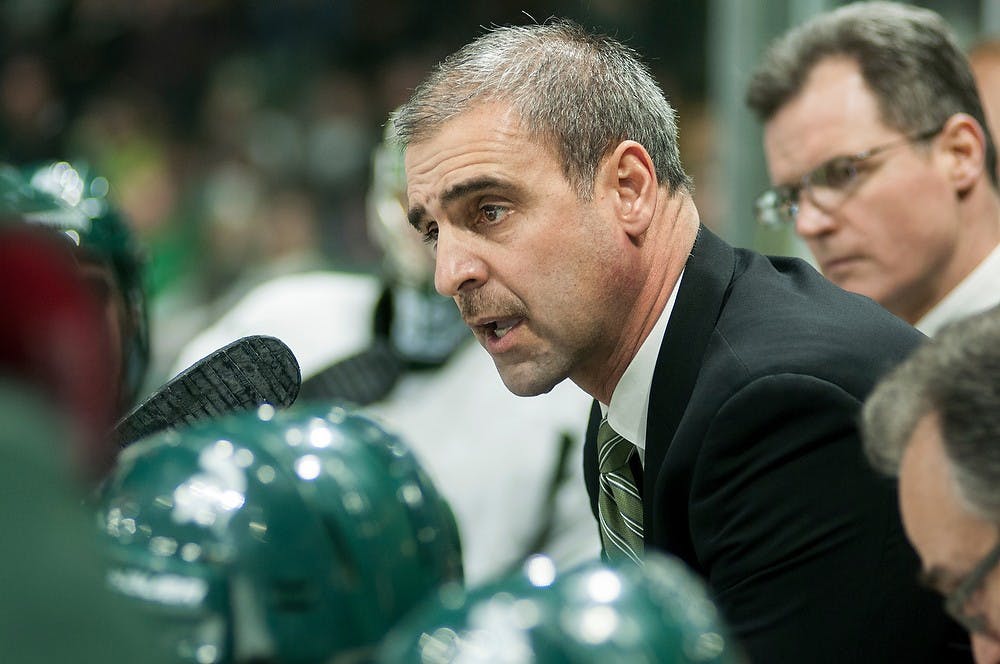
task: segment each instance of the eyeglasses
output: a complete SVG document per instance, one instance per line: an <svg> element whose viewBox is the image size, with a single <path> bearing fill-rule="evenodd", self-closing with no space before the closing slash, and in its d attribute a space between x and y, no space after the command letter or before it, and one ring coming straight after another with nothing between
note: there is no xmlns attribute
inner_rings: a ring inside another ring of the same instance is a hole
<svg viewBox="0 0 1000 664"><path fill-rule="evenodd" d="M971 633L981 633L988 632L987 618L981 613L971 615L966 612L965 608L973 594L980 590L986 578L1000 561L1000 542L988 553L984 557L962 581L955 590L946 596L945 601L946 612Z"/></svg>
<svg viewBox="0 0 1000 664"><path fill-rule="evenodd" d="M908 143L927 140L940 132L943 126L932 129L905 136L885 144L854 154L834 157L802 176L796 184L777 186L762 193L755 201L755 217L760 224L770 227L778 227L788 224L794 224L799 210L801 196L804 191L813 204L825 211L833 210L844 201L858 181L859 164L879 154Z"/></svg>

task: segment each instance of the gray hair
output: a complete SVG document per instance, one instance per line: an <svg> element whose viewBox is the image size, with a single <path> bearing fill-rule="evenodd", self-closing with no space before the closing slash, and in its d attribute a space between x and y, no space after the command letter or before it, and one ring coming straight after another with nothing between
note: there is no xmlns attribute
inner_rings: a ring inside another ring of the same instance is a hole
<svg viewBox="0 0 1000 664"><path fill-rule="evenodd" d="M528 135L550 143L563 163L563 174L584 200L591 197L598 163L623 140L636 140L649 152L660 181L669 183L671 190L692 185L680 162L675 112L648 69L632 49L608 37L589 33L571 21L560 19L541 24L494 28L442 61L392 118L403 146L429 137L449 120L481 103L499 101L511 105Z"/></svg>
<svg viewBox="0 0 1000 664"><path fill-rule="evenodd" d="M937 415L943 444L957 492L970 510L985 519L1000 523L1000 306L946 326L935 338L928 341L880 382L863 406L861 426L866 455L875 467L891 475L898 474L900 460L919 421L928 415Z"/></svg>
<svg viewBox="0 0 1000 664"><path fill-rule="evenodd" d="M961 112L973 116L985 132L985 166L994 187L998 187L996 151L969 63L944 19L931 10L890 2L858 2L820 15L788 32L771 46L754 72L747 89L746 104L766 123L800 91L814 66L828 57L848 57L856 62L866 83L876 98L883 122L906 134L916 133L942 126L952 115Z"/></svg>

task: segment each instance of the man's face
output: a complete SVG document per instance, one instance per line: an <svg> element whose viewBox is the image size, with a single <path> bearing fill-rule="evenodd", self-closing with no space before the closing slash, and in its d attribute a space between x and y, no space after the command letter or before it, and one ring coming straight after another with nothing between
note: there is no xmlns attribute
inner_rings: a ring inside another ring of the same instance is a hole
<svg viewBox="0 0 1000 664"><path fill-rule="evenodd" d="M906 533L921 558L923 570L922 575L928 584L943 595L951 594L996 544L998 539L997 528L991 523L970 512L964 505L956 491L950 470L951 462L946 458L937 417L932 413L919 421L901 461L899 480L899 496L901 512ZM1000 662L1000 580L1000 574L995 567L986 576L978 591L973 593L963 611L967 615L984 615L990 634L972 634L972 644L977 663Z"/></svg>
<svg viewBox="0 0 1000 664"><path fill-rule="evenodd" d="M408 203L411 221L436 247L435 286L440 293L453 298L482 346L490 353L508 389L522 396L542 394L567 377L586 385L609 361L637 279L622 266L609 198L599 186L592 202L581 201L565 177L553 149L522 131L515 116L505 105L490 103L477 106L451 120L429 138L409 146L406 156Z"/></svg>
<svg viewBox="0 0 1000 664"><path fill-rule="evenodd" d="M916 323L946 292L941 283L954 257L959 228L956 193L937 162L934 150L903 141L902 145L887 150L857 164L858 179L834 209L819 209L804 191L800 197L795 231L805 240L825 276L843 288L869 296L903 319ZM859 153L903 139L905 135L881 122L876 99L864 81L856 63L846 58L829 58L816 64L802 89L764 125L764 147L771 182L776 185L795 185L803 176L832 158Z"/></svg>

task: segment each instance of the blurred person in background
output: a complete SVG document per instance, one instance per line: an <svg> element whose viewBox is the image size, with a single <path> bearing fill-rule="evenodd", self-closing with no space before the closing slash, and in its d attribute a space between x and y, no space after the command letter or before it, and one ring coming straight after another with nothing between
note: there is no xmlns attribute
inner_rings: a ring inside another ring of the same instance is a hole
<svg viewBox="0 0 1000 664"><path fill-rule="evenodd" d="M105 564L87 504L94 483L100 481L112 465L115 450L108 447L106 435L117 408L113 357L117 352L107 326L103 302L99 301L68 237L25 217L59 210L59 204L27 186L12 167L0 167L0 307L5 313L0 331L0 483L4 488L0 508L0 528L5 534L0 559L0 660L22 664L164 661L148 648L152 631L148 623L132 614L104 583ZM60 212L71 216L68 206Z"/></svg>
<svg viewBox="0 0 1000 664"><path fill-rule="evenodd" d="M24 213L26 220L59 232L73 243L75 256L84 278L101 305L114 350L111 359L111 374L118 377L114 397L118 416L122 415L135 404L145 380L150 358L150 329L145 281L146 254L129 224L112 200L111 186L106 177L93 173L86 164L55 161L23 168L28 188L52 197L66 206L68 211L56 206Z"/></svg>
<svg viewBox="0 0 1000 664"><path fill-rule="evenodd" d="M969 64L944 20L934 11L890 2L860 2L825 13L789 31L770 47L751 78L745 99L764 123L764 150L773 187L756 200L757 220L767 225L791 224L805 241L824 275L841 287L872 298L926 334L933 335L945 323L1000 303L1000 197L997 186L997 155Z"/></svg>
<svg viewBox="0 0 1000 664"><path fill-rule="evenodd" d="M66 162L51 162L19 169L7 164L0 165L0 203L8 217L16 221L15 228L33 229L56 241L74 266L74 276L87 287L89 296L99 307L104 328L102 338L110 344L106 354L91 337L81 336L78 342L72 342L73 329L83 335L87 328L68 328L60 333L70 337L59 343L33 340L29 337L13 346L30 345L35 353L46 353L50 345L56 348L94 346L93 357L88 362L90 369L73 370L72 357L63 358L68 364L65 374L76 379L76 389L89 406L81 407L76 417L91 422L93 443L100 447L113 421L122 416L136 401L148 365L149 336L143 275L144 255L125 221L106 199L109 184L105 178L93 175L83 166L76 167ZM35 301L35 309L41 314L51 304L42 299ZM105 371L112 379L106 385L102 380L88 386L86 382L102 376ZM34 300L29 288L21 295L26 303ZM107 464L114 451L107 450L100 464ZM62 361L55 353L52 362ZM109 407L97 403L104 399Z"/></svg>
<svg viewBox="0 0 1000 664"><path fill-rule="evenodd" d="M1000 39L993 37L979 40L970 48L968 55L971 68L977 83L977 87L991 136L997 136L1000 129Z"/></svg>
<svg viewBox="0 0 1000 664"><path fill-rule="evenodd" d="M18 163L46 158L59 150L60 133L65 129L68 111L64 93L50 63L42 54L29 48L19 49L15 47L13 51L0 58L0 142L4 147L4 158Z"/></svg>
<svg viewBox="0 0 1000 664"><path fill-rule="evenodd" d="M297 356L304 380L298 401L346 400L364 406L403 433L455 511L462 537L466 580L474 584L509 570L532 553L548 553L561 568L597 557L600 548L583 485L579 457L590 399L568 384L539 399L519 399L504 388L489 357L470 335L452 302L433 291L433 255L408 228L405 211L405 180L401 152L392 142L392 124L374 154L367 203L368 230L372 241L384 251L384 271L379 275L315 270L279 276L254 287L179 354L172 373L177 373L221 345L251 333L269 334L285 341ZM420 397L429 392L437 396L432 401Z"/></svg>
<svg viewBox="0 0 1000 664"><path fill-rule="evenodd" d="M3 275L0 299L5 321L0 328L0 376L28 385L50 401L48 407L62 413L71 429L71 436L60 442L63 462L81 472L81 479L88 481L99 478L113 463L114 450L109 449L106 437L117 413L116 384L112 368L115 349L104 318L101 304L90 289L73 255L70 242L56 233L23 221L23 205L19 202L15 217L8 206L10 193L8 173L0 171L0 207L7 208L0 216L0 230L3 242L0 246L0 265Z"/></svg>
<svg viewBox="0 0 1000 664"><path fill-rule="evenodd" d="M1000 481L1000 307L952 323L881 381L864 406L862 423L866 452L876 467L899 479L899 500L907 534L923 562L922 580L944 597L947 610L969 631L976 660L981 664L1000 663Z"/></svg>

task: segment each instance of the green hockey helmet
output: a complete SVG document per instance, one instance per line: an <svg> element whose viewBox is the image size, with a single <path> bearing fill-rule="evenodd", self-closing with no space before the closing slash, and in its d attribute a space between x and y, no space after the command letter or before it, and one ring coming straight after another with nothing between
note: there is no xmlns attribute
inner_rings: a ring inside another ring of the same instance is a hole
<svg viewBox="0 0 1000 664"><path fill-rule="evenodd" d="M102 284L109 290L118 292L116 337L120 336L121 356L121 409L126 410L135 400L144 380L150 360L149 325L146 292L144 282L145 254L127 223L109 199L110 187L106 178L94 174L87 165L58 161L27 168L22 171L23 184L16 185L17 174L8 173L3 179L21 193L8 195L8 204L14 203L13 212L20 212L25 221L41 224L62 232L77 245L79 258L86 263L104 266L109 271L112 284Z"/></svg>
<svg viewBox="0 0 1000 664"><path fill-rule="evenodd" d="M164 646L185 661L207 664L218 662L317 662L365 656L399 618L443 582L462 579L457 528L450 510L401 440L367 417L339 406L295 408L276 413L267 405L260 410L156 435L127 447L101 493L98 518L110 555L108 580L112 587L158 617L163 626Z"/></svg>
<svg viewBox="0 0 1000 664"><path fill-rule="evenodd" d="M551 560L543 556L530 557L519 573L468 591L452 583L441 587L435 595L389 633L376 656L379 664L401 664L405 662L482 664L529 663L601 664L611 662L678 664L737 664L745 661L730 637L701 582L677 560L650 553L643 568L630 564L611 566L595 560L558 574Z"/></svg>

